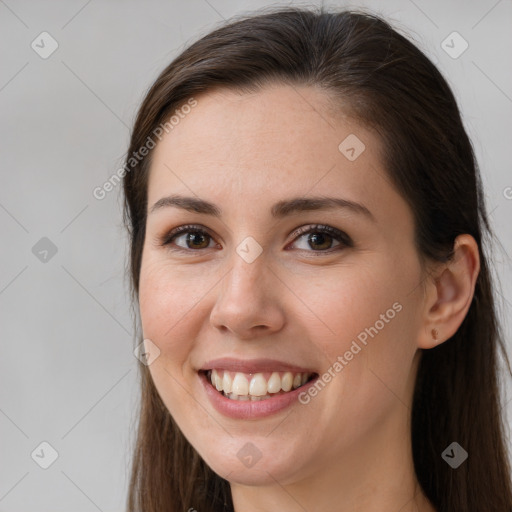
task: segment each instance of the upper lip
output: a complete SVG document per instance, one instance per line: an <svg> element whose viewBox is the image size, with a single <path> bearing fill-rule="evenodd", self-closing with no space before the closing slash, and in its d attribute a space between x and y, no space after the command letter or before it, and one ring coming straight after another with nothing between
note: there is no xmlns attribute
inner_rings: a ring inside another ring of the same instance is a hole
<svg viewBox="0 0 512 512"><path fill-rule="evenodd" d="M248 373L271 372L285 372L306 373L315 373L310 369L296 365L292 365L282 361L267 358L251 359L237 359L228 357L224 357L208 361L204 363L200 370L204 371L214 369L224 370L236 372Z"/></svg>

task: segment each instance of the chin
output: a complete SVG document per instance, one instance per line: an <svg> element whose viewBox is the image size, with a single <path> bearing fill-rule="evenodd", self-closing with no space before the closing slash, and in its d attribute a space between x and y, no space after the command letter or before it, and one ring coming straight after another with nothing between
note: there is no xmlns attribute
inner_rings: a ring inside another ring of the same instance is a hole
<svg viewBox="0 0 512 512"><path fill-rule="evenodd" d="M276 485L276 480L280 482L288 478L291 468L286 469L281 466L276 466L276 464L262 464L258 463L254 466L250 468L245 468L239 467L233 468L233 464L229 463L223 464L219 464L210 468L217 474L231 483L235 483L240 485L255 486L259 486Z"/></svg>
<svg viewBox="0 0 512 512"><path fill-rule="evenodd" d="M216 453L209 453L207 457L201 455L209 467L217 474L231 483L254 486L275 485L277 480L282 483L291 479L300 469L295 460L285 460L276 458L280 451L278 447L268 447L268 450L258 450L250 440L246 442L237 443L234 450L227 448Z"/></svg>

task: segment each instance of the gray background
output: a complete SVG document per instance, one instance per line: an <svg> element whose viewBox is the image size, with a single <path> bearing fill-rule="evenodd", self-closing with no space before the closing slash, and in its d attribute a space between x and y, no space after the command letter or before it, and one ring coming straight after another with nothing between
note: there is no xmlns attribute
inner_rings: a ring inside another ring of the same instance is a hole
<svg viewBox="0 0 512 512"><path fill-rule="evenodd" d="M1 177L0 200L0 319L2 356L0 360L0 511L112 511L124 508L134 428L133 414L138 400L137 361L133 354L132 325L125 269L126 241L121 222L119 186L100 202L91 194L121 166L135 112L149 84L186 45L233 15L253 10L273 2L224 0L160 1L0 1L0 37ZM510 138L512 131L512 1L450 1L395 0L383 2L331 3L325 5L366 7L391 18L397 27L403 27L438 65L451 84L458 99L482 169L489 210L503 249L494 254L504 308L512 303L511 268L507 255L511 250L512 178L510 171ZM455 30L470 44L457 60L446 54L440 43ZM58 42L58 49L45 60L30 45L45 30ZM36 448L41 460L51 452L38 446L45 440L58 452L58 459L47 469L42 469L30 456ZM512 419L512 392L506 379L507 423ZM48 249L44 236L57 248L56 254L40 252ZM504 324L508 341L511 337L511 323Z"/></svg>

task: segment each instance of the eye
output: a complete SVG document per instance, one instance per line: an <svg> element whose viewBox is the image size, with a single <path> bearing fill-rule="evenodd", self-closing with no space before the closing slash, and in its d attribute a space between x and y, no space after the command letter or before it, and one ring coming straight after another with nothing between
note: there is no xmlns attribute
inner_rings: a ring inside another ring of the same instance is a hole
<svg viewBox="0 0 512 512"><path fill-rule="evenodd" d="M175 244L175 240L183 239L183 245L176 244L178 248L172 250L185 250L183 251L198 249L205 249L209 248L209 242L213 241L213 239L206 230L197 225L185 225L174 229L166 235L162 242L164 246Z"/></svg>
<svg viewBox="0 0 512 512"><path fill-rule="evenodd" d="M333 227L324 225L315 225L313 226L304 226L294 231L292 235L298 239L305 238L305 235L309 235L302 247L297 247L301 250L308 250L308 248L315 248L320 250L308 251L309 252L323 253L332 252L333 247L332 244L335 239L339 242L337 246L335 245L339 249L345 247L353 247L353 242L347 234Z"/></svg>
<svg viewBox="0 0 512 512"><path fill-rule="evenodd" d="M353 247L353 242L347 234L335 228L324 225L315 225L311 226L302 226L293 232L294 241L292 245L296 243L295 240L309 235L303 247L298 247L299 250L304 250L311 252L321 253L332 252L332 244L335 239L340 243L333 248ZM166 246L174 245L172 251L192 251L211 248L215 247L220 248L219 244L215 243L213 237L202 227L198 225L185 225L174 229L167 234L162 240L161 245ZM181 245L175 241L182 239ZM308 247L316 250L308 251Z"/></svg>

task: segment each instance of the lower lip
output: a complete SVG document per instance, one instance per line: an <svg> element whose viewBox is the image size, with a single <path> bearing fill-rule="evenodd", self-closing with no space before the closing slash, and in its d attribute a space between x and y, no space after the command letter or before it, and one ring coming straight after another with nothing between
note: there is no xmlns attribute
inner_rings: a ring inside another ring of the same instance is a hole
<svg viewBox="0 0 512 512"><path fill-rule="evenodd" d="M204 373L199 373L199 377L214 408L220 413L226 416L237 419L254 419L269 416L287 408L293 404L301 393L306 391L310 386L314 384L319 377L318 375L314 378L302 386L294 390L268 399L255 401L247 400L240 401L227 398L213 386Z"/></svg>

